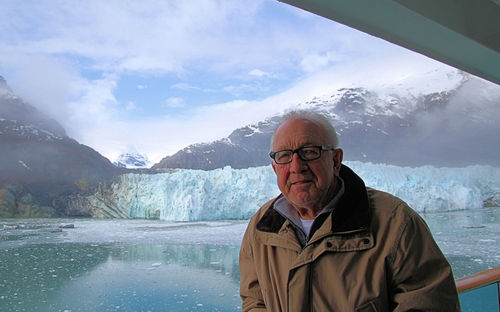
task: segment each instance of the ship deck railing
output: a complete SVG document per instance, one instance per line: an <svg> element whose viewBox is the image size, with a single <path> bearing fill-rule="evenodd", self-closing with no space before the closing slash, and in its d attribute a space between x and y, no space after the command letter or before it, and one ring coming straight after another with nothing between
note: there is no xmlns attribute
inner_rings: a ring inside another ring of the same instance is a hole
<svg viewBox="0 0 500 312"><path fill-rule="evenodd" d="M473 312L478 311L485 312L492 311L496 312L500 311L500 267L496 267L467 276L456 280L456 284L459 295L462 311L468 311Z"/></svg>

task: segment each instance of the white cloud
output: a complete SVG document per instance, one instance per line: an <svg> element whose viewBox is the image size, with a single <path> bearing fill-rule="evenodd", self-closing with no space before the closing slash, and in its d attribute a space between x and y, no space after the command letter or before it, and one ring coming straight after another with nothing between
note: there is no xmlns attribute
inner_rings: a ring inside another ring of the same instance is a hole
<svg viewBox="0 0 500 312"><path fill-rule="evenodd" d="M232 85L224 86L222 90L226 92L237 94L238 94L246 90L251 90L255 89L255 88L247 84L242 84L238 85Z"/></svg>
<svg viewBox="0 0 500 312"><path fill-rule="evenodd" d="M201 88L193 86L187 83L176 83L171 86L172 89L177 89L187 91L198 90L202 90Z"/></svg>
<svg viewBox="0 0 500 312"><path fill-rule="evenodd" d="M259 78L263 77L270 76L270 74L266 72L259 69L254 69L250 71L249 74L251 76L259 77Z"/></svg>
<svg viewBox="0 0 500 312"><path fill-rule="evenodd" d="M322 54L311 54L304 56L300 63L301 68L306 72L316 72L324 69L330 66L341 59L340 57L331 52L329 52Z"/></svg>
<svg viewBox="0 0 500 312"><path fill-rule="evenodd" d="M2 3L0 33L4 34L0 46L15 48L18 52L25 53L37 52L47 55L65 55L85 58L90 61L93 68L108 71L159 73L175 72L182 74L188 61L212 60L206 65L213 68L212 63L223 64L229 58L234 65L238 55L230 52L241 49L246 42L231 38L236 28L244 31L252 21L253 15L262 4L262 0L256 0L249 3L242 1L211 1L207 0L187 1L155 1L125 2L117 1L75 1L70 3L60 2L56 5L51 1ZM221 55L220 50L229 52ZM5 12L15 12L10 15ZM16 23L22 21L22 26Z"/></svg>
<svg viewBox="0 0 500 312"><path fill-rule="evenodd" d="M172 97L165 100L165 105L166 107L175 108L185 107L184 99L179 97Z"/></svg>
<svg viewBox="0 0 500 312"><path fill-rule="evenodd" d="M110 76L101 79L89 81L82 78L75 87L79 93L76 98L68 103L69 109L69 113L66 119L61 121L68 131L71 134L77 138L90 129L112 122L118 118L121 108L113 93L113 91L116 86L116 77Z"/></svg>
<svg viewBox="0 0 500 312"><path fill-rule="evenodd" d="M0 31L3 35L0 41L0 50L14 49L18 54L28 54L57 55L69 58L83 58L86 67L116 73L138 73L158 75L169 73L185 75L195 66L202 66L204 70L230 74L238 70L257 75L272 72L279 68L300 66L301 59L307 59L314 55L325 55L332 49L352 44L347 38L357 32L321 18L306 18L300 17L302 24L297 24L290 18L303 15L292 12L301 11L273 0L234 1L207 0L185 1L154 1L126 2L116 1L74 1L70 3L60 2L55 6L51 1L27 2L8 2L2 4L5 19L0 24ZM272 18L266 18L260 10L270 7L283 10ZM16 12L9 16L4 12Z"/></svg>
<svg viewBox="0 0 500 312"><path fill-rule="evenodd" d="M126 103L125 108L128 111L132 111L136 109L137 108L136 104L132 101L130 101Z"/></svg>

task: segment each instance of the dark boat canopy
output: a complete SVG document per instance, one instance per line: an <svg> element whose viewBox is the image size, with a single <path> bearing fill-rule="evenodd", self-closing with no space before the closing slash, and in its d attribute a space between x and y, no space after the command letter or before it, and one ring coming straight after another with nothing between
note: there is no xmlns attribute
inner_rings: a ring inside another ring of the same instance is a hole
<svg viewBox="0 0 500 312"><path fill-rule="evenodd" d="M500 0L279 0L359 30L422 54L500 85Z"/></svg>

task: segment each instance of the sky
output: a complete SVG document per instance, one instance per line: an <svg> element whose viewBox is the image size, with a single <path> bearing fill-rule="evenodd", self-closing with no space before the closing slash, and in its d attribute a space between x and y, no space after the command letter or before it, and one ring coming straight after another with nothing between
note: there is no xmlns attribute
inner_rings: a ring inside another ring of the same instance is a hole
<svg viewBox="0 0 500 312"><path fill-rule="evenodd" d="M144 154L154 163L193 143L210 142L227 136L235 129L280 113L289 106L338 89L369 81L378 83L397 80L412 72L444 66L433 60L345 26L275 0L268 0L112 1L3 0L0 9L0 73L15 93L62 124L69 136L94 149L113 162L121 153L137 151Z"/></svg>

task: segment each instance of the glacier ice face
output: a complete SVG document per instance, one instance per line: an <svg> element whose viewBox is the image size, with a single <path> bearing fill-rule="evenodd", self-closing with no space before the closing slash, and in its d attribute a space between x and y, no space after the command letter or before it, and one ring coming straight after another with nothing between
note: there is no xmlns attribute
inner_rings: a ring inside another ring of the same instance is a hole
<svg viewBox="0 0 500 312"><path fill-rule="evenodd" d="M188 221L234 219L249 219L260 206L280 193L276 183L276 179L271 166L243 169L233 169L229 167L207 171L199 170L179 169L169 173L149 174L139 174L131 173L120 176L120 180L106 188L102 188L95 194L87 198L87 203L93 207L93 215L98 217L145 218L157 218L170 221ZM482 208L485 203L496 206L500 205L500 169L488 166L472 166L464 168L438 168L429 166L414 168L356 162L343 162L363 178L367 186L388 192L402 199L418 212L433 212Z"/></svg>
<svg viewBox="0 0 500 312"><path fill-rule="evenodd" d="M233 219L247 219L263 204L280 193L276 184L274 174L270 166L265 166L238 170L227 167L209 171L180 169L170 173L148 174L135 174L131 173L120 176L120 181L111 185L111 189L101 190L95 195L90 197L89 201L94 208L95 216L114 217L147 218L155 217L163 220L174 221L187 221Z"/></svg>
<svg viewBox="0 0 500 312"><path fill-rule="evenodd" d="M358 175L364 179L366 185L392 194L402 199L418 212L438 212L455 210L476 209L482 208L485 203L492 205L500 205L500 169L488 166L471 166L463 168L439 168L428 166L414 168L406 167L399 167L391 165L371 164L359 162L346 162Z"/></svg>

